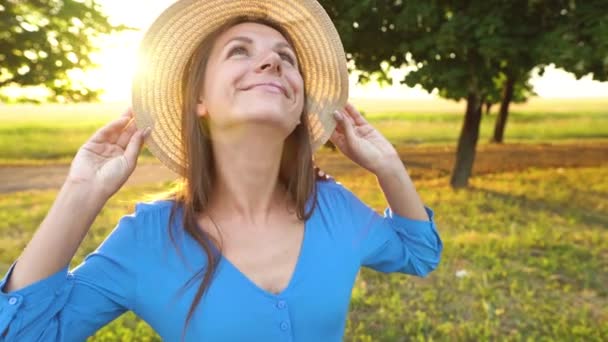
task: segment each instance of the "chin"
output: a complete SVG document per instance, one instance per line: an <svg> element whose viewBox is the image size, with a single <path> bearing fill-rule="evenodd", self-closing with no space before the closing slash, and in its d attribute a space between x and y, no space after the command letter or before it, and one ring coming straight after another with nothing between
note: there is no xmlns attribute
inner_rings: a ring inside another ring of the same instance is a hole
<svg viewBox="0 0 608 342"><path fill-rule="evenodd" d="M289 121L297 121L297 118L290 119L289 111L283 106L274 106L267 103L265 104L253 104L244 108L235 111L234 117L242 120L246 120L273 122L285 126L289 125Z"/></svg>

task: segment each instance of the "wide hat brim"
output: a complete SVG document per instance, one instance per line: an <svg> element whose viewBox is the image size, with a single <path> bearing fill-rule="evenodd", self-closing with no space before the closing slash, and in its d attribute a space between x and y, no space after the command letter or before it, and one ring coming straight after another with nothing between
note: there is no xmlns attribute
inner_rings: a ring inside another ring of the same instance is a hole
<svg viewBox="0 0 608 342"><path fill-rule="evenodd" d="M152 126L152 132L145 142L151 153L170 169L179 175L184 175L186 162L182 152L180 131L181 127L182 106L181 79L188 60L201 41L223 23L232 18L241 16L266 18L278 23L286 30L293 40L303 74L307 101L306 105L313 153L329 139L336 125L333 112L344 107L348 98L348 74L345 54L339 35L327 13L316 0L180 0L165 10L148 29L140 45L138 64L132 87L132 106L138 128Z"/></svg>

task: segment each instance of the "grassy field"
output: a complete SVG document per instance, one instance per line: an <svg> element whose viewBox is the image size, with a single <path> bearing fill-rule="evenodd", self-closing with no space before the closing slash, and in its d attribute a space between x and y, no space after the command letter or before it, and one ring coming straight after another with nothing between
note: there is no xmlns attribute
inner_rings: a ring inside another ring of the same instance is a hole
<svg viewBox="0 0 608 342"><path fill-rule="evenodd" d="M608 166L591 168L530 170L524 172L492 174L473 178L469 191L453 191L448 187L446 178L423 180L416 183L423 200L435 210L438 226L445 244L441 266L426 279L394 274L387 275L363 268L354 289L345 341L381 341L432 340L452 341L503 340L525 340L600 341L608 339L608 220L606 205L608 196ZM55 191L35 191L10 194L0 197L0 271L4 271L28 241L54 199ZM121 216L132 210L133 203L144 194L163 190L167 184L152 184L146 187L124 188L105 206L75 257L72 266L76 265L103 240ZM159 341L158 337L146 324L129 313L99 331L91 341ZM372 175L362 176L358 172L356 176L341 175L338 180L350 188L367 203L379 210L385 205Z"/></svg>
<svg viewBox="0 0 608 342"><path fill-rule="evenodd" d="M506 141L521 143L498 162L491 154L476 161L481 174L471 178L469 189L454 191L448 186L449 176L439 170L450 170L448 165L425 160L430 166L422 170L428 177L416 176L416 186L425 203L435 210L438 227L445 245L442 262L437 270L425 279L397 274L385 275L363 268L354 287L345 340L350 341L546 341L608 341L608 184L608 158L590 157L592 167L558 168L513 168L506 163L523 163L526 151L540 148L525 143L560 143L581 142L606 144L608 140L608 99L581 101L535 100L525 105L515 105L507 127ZM123 104L63 106L0 106L0 164L69 163L79 146L100 126L120 114ZM398 148L420 146L434 149L436 145L454 146L460 129L464 104L444 101L359 101L354 103ZM12 261L16 259L47 212L56 195L55 190L7 193L0 195L0 272L4 273ZM169 183L155 183L142 186L123 188L109 201L95 221L72 263L73 268L104 239L123 215L132 212L134 203L149 194L166 190ZM380 212L385 204L374 177L337 156L328 153L319 159L325 170ZM149 326L131 313L127 313L98 332L90 341L161 341ZM495 115L483 117L480 144L485 145L492 132ZM536 153L525 165L548 165ZM153 161L148 151L144 151L143 161ZM426 154L427 148L417 148L418 153ZM557 161L563 156L550 156ZM495 148L483 145L482 150Z"/></svg>
<svg viewBox="0 0 608 342"><path fill-rule="evenodd" d="M79 105L50 105L42 106L26 105L0 106L0 164L35 164L43 162L69 162L79 148L95 130L119 115L125 108L125 104L83 104ZM535 100L526 105L514 106L508 122L505 136L506 142L569 142L585 140L608 140L608 99L580 101L573 103L567 101ZM367 116L372 124L394 143L402 145L453 145L457 140L463 119L463 104L444 101L371 101L361 100L355 103ZM492 134L496 115L484 116L481 126L480 144L487 144ZM149 152L144 150L142 160L154 160Z"/></svg>

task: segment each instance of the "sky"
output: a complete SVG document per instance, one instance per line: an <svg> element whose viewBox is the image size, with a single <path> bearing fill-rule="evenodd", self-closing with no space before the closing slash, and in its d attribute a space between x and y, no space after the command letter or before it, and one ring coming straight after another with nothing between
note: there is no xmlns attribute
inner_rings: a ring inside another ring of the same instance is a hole
<svg viewBox="0 0 608 342"><path fill-rule="evenodd" d="M141 30L117 34L107 38L102 42L100 52L91 57L99 64L99 68L88 71L82 75L73 75L73 77L82 79L86 84L94 88L102 88L106 91L101 100L110 102L129 101L132 76L136 65L137 49L145 30L164 9L174 2L174 0L98 0L113 23L127 25ZM537 94L543 98L571 98L608 97L608 82L602 82L593 81L589 75L577 81L572 74L549 66L542 77L534 76L531 81ZM397 84L381 88L377 83L364 86L356 85L355 79L356 75L351 75L350 96L356 98L390 98L413 99L432 99L436 96L425 91L419 87L411 88Z"/></svg>

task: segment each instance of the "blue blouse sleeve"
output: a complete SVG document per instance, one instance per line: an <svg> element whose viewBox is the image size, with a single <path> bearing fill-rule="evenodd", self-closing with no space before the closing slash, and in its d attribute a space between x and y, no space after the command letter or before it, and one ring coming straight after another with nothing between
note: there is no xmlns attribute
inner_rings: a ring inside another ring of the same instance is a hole
<svg viewBox="0 0 608 342"><path fill-rule="evenodd" d="M68 271L68 264L56 273L18 290L8 293L4 291L4 286L7 282L18 259L13 263L0 283L0 341L81 341L126 311L133 309L136 304L137 272L140 255L137 233L146 223L145 213L138 209L139 202L133 214L123 216L113 230L95 251L86 256L83 262L72 271Z"/></svg>
<svg viewBox="0 0 608 342"><path fill-rule="evenodd" d="M345 214L344 219L351 225L352 245L361 265L385 273L397 272L424 277L438 266L443 246L434 221L434 211L425 204L424 208L428 216L428 220L416 220L401 216L393 211L390 207L386 207L382 216L364 203L349 190L339 183L335 183L344 206Z"/></svg>

